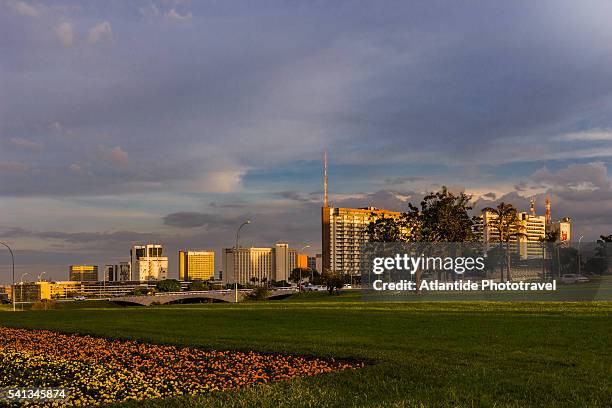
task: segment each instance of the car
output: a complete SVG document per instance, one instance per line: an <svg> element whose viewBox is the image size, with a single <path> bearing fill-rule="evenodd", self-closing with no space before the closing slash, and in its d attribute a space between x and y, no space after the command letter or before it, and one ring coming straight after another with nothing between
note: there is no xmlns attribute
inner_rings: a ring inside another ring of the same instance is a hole
<svg viewBox="0 0 612 408"><path fill-rule="evenodd" d="M589 282L589 280L586 276L575 274L566 274L561 277L561 283L570 284L580 283L584 283Z"/></svg>
<svg viewBox="0 0 612 408"><path fill-rule="evenodd" d="M78 301L85 301L87 298L84 296L77 296L73 298L75 299L73 300Z"/></svg>

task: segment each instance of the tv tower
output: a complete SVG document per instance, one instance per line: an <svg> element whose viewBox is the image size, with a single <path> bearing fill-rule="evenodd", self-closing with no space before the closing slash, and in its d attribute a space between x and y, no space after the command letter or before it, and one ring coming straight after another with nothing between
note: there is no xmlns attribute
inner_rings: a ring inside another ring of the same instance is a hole
<svg viewBox="0 0 612 408"><path fill-rule="evenodd" d="M530 200L530 211L532 216L535 216L536 211L535 206L536 204L535 197L532 197Z"/></svg>
<svg viewBox="0 0 612 408"><path fill-rule="evenodd" d="M324 155L324 174L323 185L324 189L323 200L323 207L326 208L328 207L328 186L327 165L327 153L325 150Z"/></svg>
<svg viewBox="0 0 612 408"><path fill-rule="evenodd" d="M551 201L549 196L547 196L545 202L545 214L546 222L550 222L551 220Z"/></svg>

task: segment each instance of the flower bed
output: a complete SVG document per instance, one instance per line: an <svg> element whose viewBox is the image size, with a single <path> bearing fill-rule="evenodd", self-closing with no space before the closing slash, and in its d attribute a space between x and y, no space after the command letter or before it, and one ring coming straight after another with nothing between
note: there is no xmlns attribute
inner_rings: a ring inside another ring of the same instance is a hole
<svg viewBox="0 0 612 408"><path fill-rule="evenodd" d="M43 330L29 330L0 327L0 388L15 387L36 387L40 388L61 387L69 389L68 400L54 402L57 406L96 405L133 399L137 400L185 395L192 395L250 385L314 375L355 368L355 364L294 356L228 351L208 351L196 348L182 348L173 346L148 344L132 341L112 340L79 335L62 334Z"/></svg>

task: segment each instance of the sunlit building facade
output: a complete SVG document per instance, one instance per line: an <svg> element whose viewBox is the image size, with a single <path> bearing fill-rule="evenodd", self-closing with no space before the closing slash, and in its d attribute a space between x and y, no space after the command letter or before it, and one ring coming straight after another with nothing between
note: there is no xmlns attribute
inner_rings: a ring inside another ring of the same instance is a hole
<svg viewBox="0 0 612 408"><path fill-rule="evenodd" d="M240 284L247 284L260 283L274 281L288 281L291 271L297 267L297 253L295 249L289 248L288 244L280 243L270 248L222 248L222 283L227 284L237 283Z"/></svg>
<svg viewBox="0 0 612 408"><path fill-rule="evenodd" d="M362 208L348 208L322 207L322 267L319 272L330 270L345 274L357 276L361 274L361 246L369 241L367 230L369 223L381 217L399 218L401 213L372 207Z"/></svg>
<svg viewBox="0 0 612 408"><path fill-rule="evenodd" d="M215 255L213 251L179 251L179 279L182 281L205 280L210 280L214 278L214 259Z"/></svg>
<svg viewBox="0 0 612 408"><path fill-rule="evenodd" d="M133 246L130 252L132 269L132 279L140 281L161 280L167 279L168 267L168 258L163 255L163 249L162 245L156 244L146 244Z"/></svg>
<svg viewBox="0 0 612 408"><path fill-rule="evenodd" d="M98 281L98 265L70 265L69 270L69 281Z"/></svg>

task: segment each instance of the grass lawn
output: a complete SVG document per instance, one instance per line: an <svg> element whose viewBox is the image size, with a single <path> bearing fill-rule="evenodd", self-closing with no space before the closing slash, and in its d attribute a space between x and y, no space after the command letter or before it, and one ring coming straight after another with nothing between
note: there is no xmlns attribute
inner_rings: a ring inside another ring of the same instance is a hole
<svg viewBox="0 0 612 408"><path fill-rule="evenodd" d="M331 297L322 293L301 294L288 300L235 304L182 305L142 308L105 308L103 301L77 307L51 311L0 312L0 325L84 333L107 337L132 339L224 350L230 349L303 354L342 359L355 359L367 361L366 368L271 384L255 386L235 391L175 399L153 400L137 405L154 407L213 406L389 406L396 407L419 406L609 406L612 398L612 302L591 303L379 302L360 302L358 294L348 293Z"/></svg>

